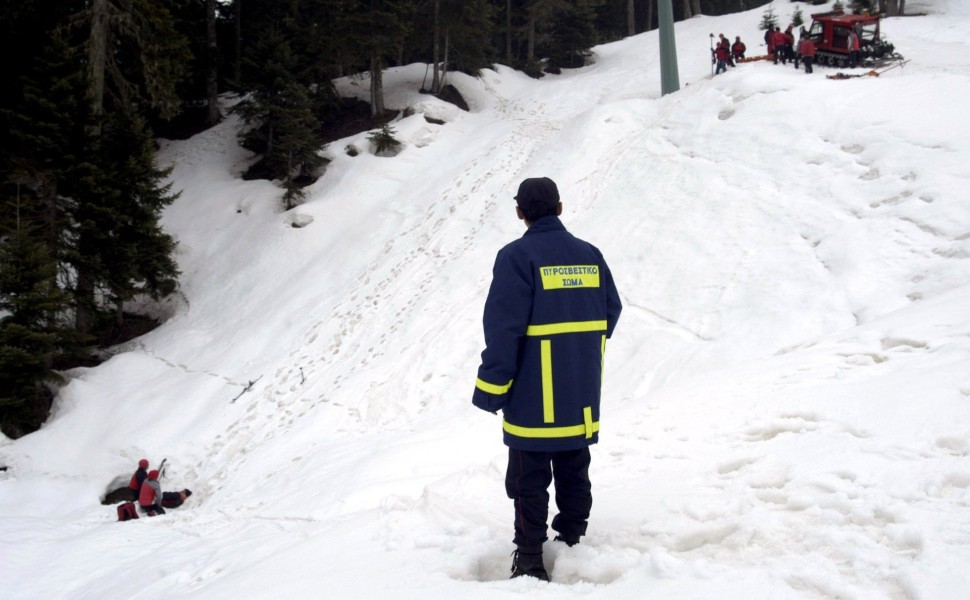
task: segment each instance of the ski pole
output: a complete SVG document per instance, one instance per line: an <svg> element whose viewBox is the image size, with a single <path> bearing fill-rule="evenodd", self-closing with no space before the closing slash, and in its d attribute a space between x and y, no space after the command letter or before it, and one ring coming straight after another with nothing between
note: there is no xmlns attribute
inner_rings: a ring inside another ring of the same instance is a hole
<svg viewBox="0 0 970 600"><path fill-rule="evenodd" d="M711 74L713 78L714 75L716 58L714 52L713 44L714 34L710 33L710 41L711 63L711 70L712 68Z"/></svg>

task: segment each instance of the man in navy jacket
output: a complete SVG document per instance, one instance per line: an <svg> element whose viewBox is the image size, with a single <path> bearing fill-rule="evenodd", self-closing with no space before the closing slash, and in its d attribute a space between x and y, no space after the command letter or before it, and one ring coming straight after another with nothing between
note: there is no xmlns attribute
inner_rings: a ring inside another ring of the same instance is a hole
<svg viewBox="0 0 970 600"><path fill-rule="evenodd" d="M505 488L515 507L515 556L512 577L527 575L548 580L542 561L542 544L547 539L548 487L554 479L558 513L551 523L558 540L574 546L585 533L592 501L588 472L590 461L589 446L598 441L601 387L606 340L612 335L622 307L611 273L598 249L568 233L559 219L562 207L556 185L549 177L525 179L518 188L516 213L528 228L524 236L500 249L493 268L493 279L485 305L483 320L485 343L472 403L485 411L503 413L504 442L510 449Z"/></svg>

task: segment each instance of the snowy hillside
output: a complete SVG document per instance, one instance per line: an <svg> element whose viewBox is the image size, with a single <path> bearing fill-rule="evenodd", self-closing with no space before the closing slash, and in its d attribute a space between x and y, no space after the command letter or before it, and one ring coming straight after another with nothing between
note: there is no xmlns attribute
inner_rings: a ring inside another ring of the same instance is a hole
<svg viewBox="0 0 970 600"><path fill-rule="evenodd" d="M162 307L164 326L120 348L100 367L72 371L43 430L16 441L0 442L0 579L3 598L485 598L788 599L961 600L970 596L970 122L970 6L961 0L910 2L907 9L930 15L884 20L883 29L910 62L881 76L836 81L767 62L748 63L710 79L709 34L740 35L757 55L762 8L738 15L696 18L676 25L681 91L661 97L657 31L598 47L591 66L536 80L502 66L480 78L449 75L472 109L467 112L418 92L427 68L415 64L385 73L386 106L415 112L393 124L405 150L394 158L373 156L365 133L331 144L325 153L332 161L303 206L281 214L276 185L238 179L253 157L236 144L236 117L187 141L164 142L160 157L182 197L165 214L164 225L178 240L183 296ZM548 542L545 558L553 583L509 579L513 509L504 492L505 453L499 420L469 402L483 342L480 319L496 250L524 232L511 197L523 177L551 176L563 195L565 227L599 247L611 266L625 309L607 351L601 441L592 451L593 509L588 536L576 548ZM142 457L168 463L163 490L193 489L187 504L159 518L120 523L99 498ZM367 98L367 81L346 80L342 91ZM782 21L799 4L775 2Z"/></svg>

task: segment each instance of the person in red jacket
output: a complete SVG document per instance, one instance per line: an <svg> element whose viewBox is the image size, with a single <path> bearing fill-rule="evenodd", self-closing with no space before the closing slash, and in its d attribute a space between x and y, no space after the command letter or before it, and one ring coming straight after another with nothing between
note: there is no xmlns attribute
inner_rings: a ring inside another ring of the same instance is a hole
<svg viewBox="0 0 970 600"><path fill-rule="evenodd" d="M800 40L798 51L805 66L805 72L810 75L813 72L812 67L816 52L815 45L810 37L805 37Z"/></svg>
<svg viewBox="0 0 970 600"><path fill-rule="evenodd" d="M715 51L715 55L717 62L717 67L715 73L715 75L727 70L727 62L730 57L730 53L728 49L726 41L717 43Z"/></svg>
<svg viewBox="0 0 970 600"><path fill-rule="evenodd" d="M849 61L849 68L855 68L860 62L860 49L861 47L859 35L854 30L850 30L848 36L848 41L847 39L849 53L848 57Z"/></svg>
<svg viewBox="0 0 970 600"><path fill-rule="evenodd" d="M794 25L789 25L785 32L785 52L787 60L794 60L795 54L794 45L795 47L795 38L793 33L793 29Z"/></svg>
<svg viewBox="0 0 970 600"><path fill-rule="evenodd" d="M726 62L727 66L734 67L736 66L731 55L730 50L731 45L729 40L722 32L719 36L719 43L724 45L728 49L729 53Z"/></svg>
<svg viewBox="0 0 970 600"><path fill-rule="evenodd" d="M147 469L149 465L149 460L142 458L138 464L138 468L131 477L128 489L130 490L132 499L137 501L142 484L147 477Z"/></svg>
<svg viewBox="0 0 970 600"><path fill-rule="evenodd" d="M148 473L147 478L142 485L138 500L142 510L150 516L156 516L156 514L164 514L165 512L161 505L163 496L158 482L159 470L153 470Z"/></svg>
<svg viewBox="0 0 970 600"><path fill-rule="evenodd" d="M778 64L779 58L783 65L787 63L786 43L787 39L785 33L781 31L779 27L775 26L775 31L772 37L773 38L774 56L774 64Z"/></svg>
<svg viewBox="0 0 970 600"><path fill-rule="evenodd" d="M732 46L732 51L735 62L746 57L743 55L745 54L746 48L745 44L741 41L740 36L736 36L736 40Z"/></svg>

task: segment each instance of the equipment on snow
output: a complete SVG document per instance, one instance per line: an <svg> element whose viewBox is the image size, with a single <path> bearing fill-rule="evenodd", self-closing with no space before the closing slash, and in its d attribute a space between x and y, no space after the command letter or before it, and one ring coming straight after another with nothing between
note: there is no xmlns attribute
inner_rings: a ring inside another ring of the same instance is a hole
<svg viewBox="0 0 970 600"><path fill-rule="evenodd" d="M233 403L245 393L251 390L256 382L258 382L262 378L262 374L254 380L251 380L247 383L239 394L230 401L230 403Z"/></svg>
<svg viewBox="0 0 970 600"><path fill-rule="evenodd" d="M137 512L136 508L133 502L126 502L118 505L117 509L118 521L125 521L139 518Z"/></svg>
<svg viewBox="0 0 970 600"><path fill-rule="evenodd" d="M764 55L754 56L737 59L734 61L738 63L743 63L759 61L764 60L773 60L773 55L769 55Z"/></svg>
<svg viewBox="0 0 970 600"><path fill-rule="evenodd" d="M711 71L712 78L714 74L716 59L715 55L714 46L714 34L710 32L710 41L711 61L711 65L712 73Z"/></svg>
<svg viewBox="0 0 970 600"><path fill-rule="evenodd" d="M826 75L826 78L834 80L840 80L863 77L877 77L881 74L894 68L903 66L910 61L908 60L903 60L892 63L891 65L880 70L871 70L865 73L857 74L847 74L840 72L833 75Z"/></svg>
<svg viewBox="0 0 970 600"><path fill-rule="evenodd" d="M816 46L816 57L815 64L822 66L844 67L850 64L852 50L849 46L849 34L855 31L859 39L858 57L860 66L872 67L887 59L899 60L903 57L896 53L894 46L880 34L881 15L865 15L845 14L839 10L812 14L813 23L809 31L809 36Z"/></svg>

